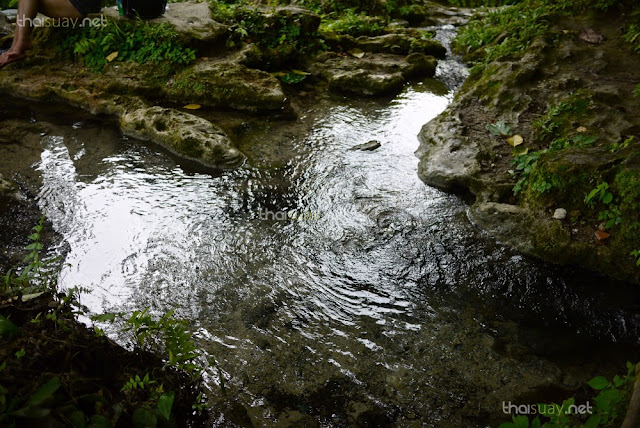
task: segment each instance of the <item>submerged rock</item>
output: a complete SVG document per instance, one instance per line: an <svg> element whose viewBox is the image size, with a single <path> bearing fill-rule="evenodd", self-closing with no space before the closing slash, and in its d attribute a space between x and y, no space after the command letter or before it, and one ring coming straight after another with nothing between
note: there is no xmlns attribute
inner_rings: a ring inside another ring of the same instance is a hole
<svg viewBox="0 0 640 428"><path fill-rule="evenodd" d="M172 109L156 106L148 108L140 108L121 115L120 124L125 135L159 144L177 155L214 168L229 168L236 167L244 161L244 155L231 146L230 140L222 130L210 122L197 116Z"/></svg>
<svg viewBox="0 0 640 428"><path fill-rule="evenodd" d="M381 147L381 143L377 140L372 140L366 143L356 145L350 148L350 150L357 151L357 150L364 151L373 151Z"/></svg>
<svg viewBox="0 0 640 428"><path fill-rule="evenodd" d="M199 61L195 65L184 70L171 79L164 90L167 98L172 101L179 103L189 102L210 106L231 108L248 111L285 111L290 107L289 102L278 80L266 72L249 68L242 65L231 62Z"/></svg>

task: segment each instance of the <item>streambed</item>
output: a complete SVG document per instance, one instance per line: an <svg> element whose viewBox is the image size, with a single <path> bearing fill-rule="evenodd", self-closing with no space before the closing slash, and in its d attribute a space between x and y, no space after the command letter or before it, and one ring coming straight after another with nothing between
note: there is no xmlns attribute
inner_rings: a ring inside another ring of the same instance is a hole
<svg viewBox="0 0 640 428"><path fill-rule="evenodd" d="M32 130L21 144L2 144L2 175L25 182L63 240L57 249L67 264L60 275L62 287L80 286L92 289L81 297L92 312L129 311L149 307L158 314L174 308L179 316L190 320L201 348L216 359L226 382L227 395L220 394L217 370L207 373L215 425L334 426L387 424L447 427L488 426L504 419L501 402L535 403L561 399L592 376L623 370L625 360L637 357L639 327L638 291L583 271L554 267L509 250L469 222L464 201L424 185L417 177L417 135L422 125L446 109L454 93L429 80L413 84L392 100L355 100L326 95L320 101L303 103L297 122L244 118L220 112L221 123L250 160L243 168L219 173L186 163L155 146L122 137L111 124L70 112L63 115L5 99L5 110L29 112L16 120ZM440 76L454 89L459 79L445 79L457 70L450 61L441 63ZM374 152L351 150L353 146L375 139L382 143Z"/></svg>

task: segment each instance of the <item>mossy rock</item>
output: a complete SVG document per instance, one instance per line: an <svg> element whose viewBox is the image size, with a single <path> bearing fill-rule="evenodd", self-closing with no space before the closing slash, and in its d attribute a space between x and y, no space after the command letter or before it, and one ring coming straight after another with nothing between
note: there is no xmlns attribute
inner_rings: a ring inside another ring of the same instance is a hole
<svg viewBox="0 0 640 428"><path fill-rule="evenodd" d="M154 107L136 109L123 114L120 119L120 126L126 135L143 140L151 141L161 145L178 156L215 168L234 168L241 164L245 158L238 150L232 147L229 138L220 128L208 121L197 116L172 109L156 106Z"/></svg>
<svg viewBox="0 0 640 428"><path fill-rule="evenodd" d="M177 103L196 103L209 106L220 107L230 107L238 110L253 111L286 111L290 106L279 81L268 73L238 64L225 62L200 61L194 66L190 67L179 73L169 82L164 90L165 94L168 99Z"/></svg>

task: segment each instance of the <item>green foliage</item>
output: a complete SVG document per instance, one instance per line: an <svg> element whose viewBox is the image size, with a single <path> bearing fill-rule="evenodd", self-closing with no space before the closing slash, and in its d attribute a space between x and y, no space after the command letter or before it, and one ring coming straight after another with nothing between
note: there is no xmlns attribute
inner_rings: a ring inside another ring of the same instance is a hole
<svg viewBox="0 0 640 428"><path fill-rule="evenodd" d="M640 52L640 22L635 22L630 24L625 28L622 36L623 40L631 45L634 51ZM637 86L636 89L637 92Z"/></svg>
<svg viewBox="0 0 640 428"><path fill-rule="evenodd" d="M473 8L485 6L486 7L496 7L508 5L513 5L518 3L523 0L447 0L448 3L453 6Z"/></svg>
<svg viewBox="0 0 640 428"><path fill-rule="evenodd" d="M614 204L614 200L615 198L607 182L601 182L598 186L590 191L585 198L585 202L590 208L594 208L597 201L598 203L605 208L598 213L598 220L605 221L605 228L609 229L614 226L622 224L622 214L618 204Z"/></svg>
<svg viewBox="0 0 640 428"><path fill-rule="evenodd" d="M359 13L352 9L344 11L342 15L331 19L327 19L322 22L320 28L320 33L326 33L347 34L355 37L364 36L377 36L383 34L386 26L384 20L378 17L372 17L362 13Z"/></svg>
<svg viewBox="0 0 640 428"><path fill-rule="evenodd" d="M604 204L610 204L614 198L613 194L609 190L609 184L606 182L601 182L598 186L589 192L585 198L585 202L589 207L593 208L596 201L601 202Z"/></svg>
<svg viewBox="0 0 640 428"><path fill-rule="evenodd" d="M543 5L532 7L529 1L516 6L490 12L473 20L460 30L455 40L455 47L457 51L467 54L477 52L482 52L475 61L477 65L472 71L476 72L484 68L489 62L501 59L507 56L523 52L537 36L544 34L548 29L546 18L550 9Z"/></svg>
<svg viewBox="0 0 640 428"><path fill-rule="evenodd" d="M538 413L549 421L543 423L538 415L530 420L526 415L512 416L512 421L501 424L498 428L591 428L620 426L622 422L635 380L635 365L627 362L627 374L622 376L616 375L611 381L601 375L592 379L587 383L597 394L592 399L588 400L592 409L589 418L584 422L584 415L575 414L575 398L566 399L562 404L539 404L535 406Z"/></svg>
<svg viewBox="0 0 640 428"><path fill-rule="evenodd" d="M302 30L301 23L284 14L278 14L275 9L276 3L271 11L266 13L247 2L225 2L218 0L208 0L211 6L213 18L230 26L232 35L227 42L228 47L233 47L242 42L252 42L263 48L280 50L286 52L292 52L298 54L304 54L313 53L324 47L317 32L306 33Z"/></svg>
<svg viewBox="0 0 640 428"><path fill-rule="evenodd" d="M515 156L512 164L515 168L513 175L519 179L513 189L514 196L523 190L540 156L545 151L535 151L537 152L527 153Z"/></svg>
<svg viewBox="0 0 640 428"><path fill-rule="evenodd" d="M633 250L630 254L635 260L636 258L636 265L640 267L640 250Z"/></svg>
<svg viewBox="0 0 640 428"><path fill-rule="evenodd" d="M633 93L634 97L640 97L640 84L639 84L635 86Z"/></svg>
<svg viewBox="0 0 640 428"><path fill-rule="evenodd" d="M120 331L130 335L134 345L139 348L151 351L159 349L164 353L168 365L187 372L194 377L198 377L202 370L196 363L200 355L188 329L188 323L184 320L175 319L173 309L159 318L150 315L148 308L141 311L135 311L128 317L123 313L116 314L112 313L93 316L92 320L99 322L123 322Z"/></svg>
<svg viewBox="0 0 640 428"><path fill-rule="evenodd" d="M513 135L513 130L509 124L504 121L497 121L499 122L488 124L486 126L487 130L496 136L507 137Z"/></svg>
<svg viewBox="0 0 640 428"><path fill-rule="evenodd" d="M167 62L173 64L186 65L196 59L196 51L186 47L170 24L150 24L141 20L131 22L127 21L123 22L109 21L105 27L85 27L78 29L68 29L63 36L64 38L57 48L59 54L68 57L74 57L79 60L94 71L101 71L109 61L108 57L112 54L117 53L113 61L133 61L139 63L158 63Z"/></svg>
<svg viewBox="0 0 640 428"><path fill-rule="evenodd" d="M305 80L307 76L306 75L293 72L289 72L281 77L280 79L283 83L291 85L294 85L299 83Z"/></svg>
<svg viewBox="0 0 640 428"><path fill-rule="evenodd" d="M0 423L7 424L7 426L18 426L26 420L45 417L51 412L50 400L61 385L60 377L55 376L30 395L26 400L22 400L14 398L8 400L7 389L0 385Z"/></svg>
<svg viewBox="0 0 640 428"><path fill-rule="evenodd" d="M18 4L18 0L0 0L0 10L9 9L13 9L17 8Z"/></svg>
<svg viewBox="0 0 640 428"><path fill-rule="evenodd" d="M2 294L7 295L29 295L55 289L56 283L57 271L53 268L55 263L60 259L56 258L42 259L43 246L41 242L41 236L44 226L45 218L43 216L35 227L33 227L33 233L27 237L30 242L25 248L28 252L27 256L24 258L23 263L27 263L25 267L20 270L16 267L12 268L5 274L3 283ZM20 272L18 276L14 272Z"/></svg>
<svg viewBox="0 0 640 428"><path fill-rule="evenodd" d="M636 137L632 136L628 138L621 142L615 142L611 147L611 152L614 153L627 148L630 144L634 142L635 138Z"/></svg>
<svg viewBox="0 0 640 428"><path fill-rule="evenodd" d="M539 118L532 123L533 129L537 131L542 140L546 140L553 136L559 136L565 133L566 129L571 129L570 123L586 113L591 105L591 101L582 90L567 96L567 98L557 103L548 106L546 112ZM585 143L587 137L580 136L576 136L575 143ZM589 142L591 145L595 140Z"/></svg>

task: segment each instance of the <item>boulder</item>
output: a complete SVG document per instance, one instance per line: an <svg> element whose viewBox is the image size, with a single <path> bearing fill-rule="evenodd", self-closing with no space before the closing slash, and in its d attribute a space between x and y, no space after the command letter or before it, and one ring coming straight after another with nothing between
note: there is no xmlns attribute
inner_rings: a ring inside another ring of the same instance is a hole
<svg viewBox="0 0 640 428"><path fill-rule="evenodd" d="M10 35L12 35L14 31L10 21L6 15L4 13L0 12L0 37Z"/></svg>
<svg viewBox="0 0 640 428"><path fill-rule="evenodd" d="M386 54L368 54L360 58L349 56L341 56L331 53L327 53L318 57L317 61L310 69L314 70L328 81L331 89L354 94L375 96L399 92L407 80L411 78L430 77L434 75L437 62L435 58L421 54L413 54L406 57Z"/></svg>
<svg viewBox="0 0 640 428"><path fill-rule="evenodd" d="M165 92L166 97L173 102L182 103L196 103L209 106L226 107L248 111L284 111L289 109L289 103L280 83L275 77L266 72L249 68L239 64L229 62L199 61L193 66L186 69L178 74L168 82Z"/></svg>
<svg viewBox="0 0 640 428"><path fill-rule="evenodd" d="M165 14L161 17L146 22L158 24L167 23L173 26L177 33L191 40L196 41L195 45L210 44L216 44L225 40L228 33L228 27L214 20L211 15L211 11L207 2L184 1L186 2L169 3ZM111 7L102 9L102 14L115 19L129 20L129 18L119 16L116 8Z"/></svg>
<svg viewBox="0 0 640 428"><path fill-rule="evenodd" d="M127 112L120 117L120 125L125 135L159 144L178 156L198 162L206 166L217 168L232 168L241 164L246 157L236 149L231 147L231 142L225 133L215 125L208 121L197 116L172 109L156 106L148 108L141 108Z"/></svg>

